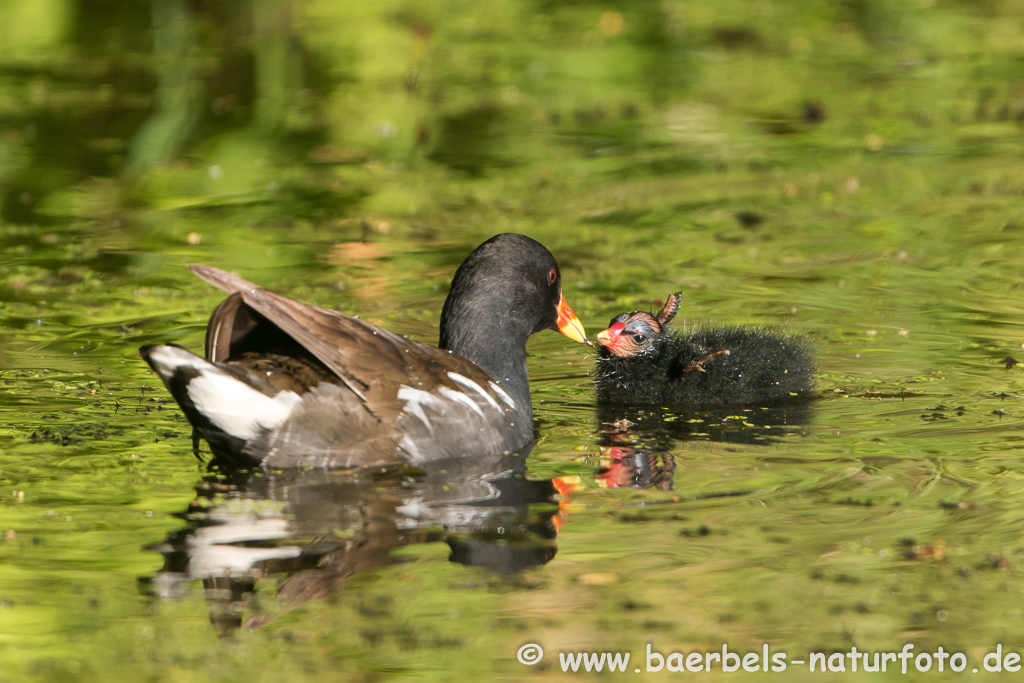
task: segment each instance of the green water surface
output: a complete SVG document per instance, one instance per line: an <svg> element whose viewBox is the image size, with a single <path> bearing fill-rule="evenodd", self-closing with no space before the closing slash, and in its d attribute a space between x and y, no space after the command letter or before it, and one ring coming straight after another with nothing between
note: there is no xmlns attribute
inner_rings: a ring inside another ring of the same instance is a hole
<svg viewBox="0 0 1024 683"><path fill-rule="evenodd" d="M987 651L1024 652L1024 365L1024 314L1024 4L1014 0L971 0L446 2L3 0L0 20L0 681L580 680L559 664L558 652L630 652L629 671L604 678L720 680L724 672L647 673L644 652L785 651L790 659L858 650L965 653L966 671L915 673L810 673L807 664L755 675L779 680L1010 679L982 668ZM796 412L733 411L709 414L598 414L591 383L592 351L546 331L529 345L538 443L519 466L520 503L480 524L447 503L483 481L451 469L438 481L405 475L238 481L211 474L193 456L189 427L171 397L137 355L139 345L171 341L198 351L218 293L188 274L186 263L208 262L295 298L365 317L397 332L432 343L449 280L463 257L489 235L524 232L548 245L560 262L566 297L593 336L618 312L655 307L670 291L683 290L682 324L713 321L778 327L811 338L818 363L814 401ZM229 518L278 524L277 540L224 541L269 556L244 571L199 572L201 538ZM460 546L534 558L510 569L449 561ZM415 490L445 502L443 515L412 521L403 506ZM543 662L525 667L515 655L528 642L544 647Z"/></svg>

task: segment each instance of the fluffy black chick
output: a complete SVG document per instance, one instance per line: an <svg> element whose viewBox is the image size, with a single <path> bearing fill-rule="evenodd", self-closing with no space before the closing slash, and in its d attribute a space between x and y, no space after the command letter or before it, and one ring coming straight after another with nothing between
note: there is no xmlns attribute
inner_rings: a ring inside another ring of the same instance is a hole
<svg viewBox="0 0 1024 683"><path fill-rule="evenodd" d="M621 314L612 319L609 328L598 334L599 352L595 378L598 404L655 405L682 408L776 404L806 398L812 389L813 360L806 340L756 327L718 326L679 330L665 328L679 310L681 293L671 294L658 315L637 311Z"/></svg>

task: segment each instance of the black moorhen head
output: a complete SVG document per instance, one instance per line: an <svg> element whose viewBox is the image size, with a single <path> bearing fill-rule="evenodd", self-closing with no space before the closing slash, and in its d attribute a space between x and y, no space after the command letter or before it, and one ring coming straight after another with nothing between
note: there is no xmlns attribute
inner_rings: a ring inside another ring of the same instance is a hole
<svg viewBox="0 0 1024 683"><path fill-rule="evenodd" d="M799 338L772 333L760 328L720 327L697 328L684 332L665 329L680 307L681 292L668 297L665 305L657 315L637 311L621 314L612 319L609 328L597 334L600 349L595 378L598 403L605 404L654 405L687 408L772 404L805 397L812 388L813 363L806 342Z"/></svg>
<svg viewBox="0 0 1024 683"><path fill-rule="evenodd" d="M207 266L189 266L196 275L231 295L213 312L207 331L206 360L175 345L145 346L139 351L171 392L199 436L207 440L216 456L244 466L349 468L407 463L416 465L445 458L485 455L520 449L533 439L532 412L526 364L525 341L535 332L550 328L584 344L585 330L562 296L558 265L548 250L535 240L518 234L500 234L478 247L457 270L441 315L440 348L399 336L360 319L280 296L232 274Z"/></svg>

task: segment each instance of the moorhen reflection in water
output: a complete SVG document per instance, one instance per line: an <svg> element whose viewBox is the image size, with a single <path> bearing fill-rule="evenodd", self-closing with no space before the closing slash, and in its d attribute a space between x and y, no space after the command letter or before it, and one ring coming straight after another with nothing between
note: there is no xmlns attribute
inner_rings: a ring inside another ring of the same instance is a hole
<svg viewBox="0 0 1024 683"><path fill-rule="evenodd" d="M254 598L257 580L266 575L285 576L278 584L278 602L285 610L339 592L350 575L396 562L389 554L397 548L416 543L448 542L451 562L484 567L503 575L548 562L556 553L556 489L551 480L530 480L525 478L525 453L474 459L459 458L435 463L419 471L408 468L373 472L340 472L324 470L295 470L208 476L197 488L199 501L180 514L189 524L154 547L165 556L163 569L141 582L146 592L165 599L189 593L192 580L201 579L211 606L211 621L224 636L240 627L255 628L275 619L278 613L264 612Z"/></svg>

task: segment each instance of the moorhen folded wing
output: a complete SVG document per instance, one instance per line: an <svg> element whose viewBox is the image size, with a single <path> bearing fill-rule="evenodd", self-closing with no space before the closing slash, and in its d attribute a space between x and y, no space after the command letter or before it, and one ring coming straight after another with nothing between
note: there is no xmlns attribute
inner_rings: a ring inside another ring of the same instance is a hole
<svg viewBox="0 0 1024 683"><path fill-rule="evenodd" d="M586 342L583 327L562 296L559 269L552 254L536 240L517 234L500 234L480 245L458 268L442 310L439 347L402 337L358 318L283 297L229 273L207 266L190 266L194 274L231 295L213 313L207 331L205 359L175 345L147 346L139 350L170 391L198 434L208 442L216 457L247 466L348 468L406 463L419 464L443 458L485 455L519 449L533 440L532 412L526 364L526 341L533 333L553 328L577 342Z"/></svg>
<svg viewBox="0 0 1024 683"><path fill-rule="evenodd" d="M670 295L658 315L637 311L620 314L597 337L600 348L595 377L598 403L606 404L654 405L686 408L772 404L806 397L812 388L813 361L806 341L800 338L771 332L764 329L722 326L676 331L666 327L678 311L681 301L681 292Z"/></svg>

